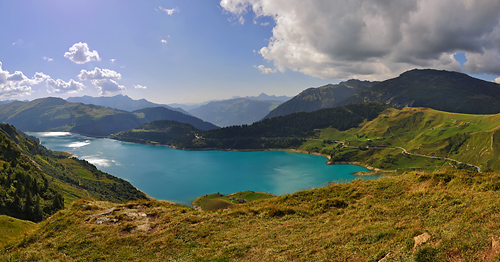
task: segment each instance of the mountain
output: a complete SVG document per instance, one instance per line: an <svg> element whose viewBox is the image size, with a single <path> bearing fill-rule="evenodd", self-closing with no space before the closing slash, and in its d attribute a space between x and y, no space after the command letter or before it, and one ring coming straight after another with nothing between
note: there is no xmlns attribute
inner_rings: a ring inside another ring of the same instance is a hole
<svg viewBox="0 0 500 262"><path fill-rule="evenodd" d="M193 116L184 114L176 111L173 111L163 107L156 107L152 108L147 108L134 111L132 112L140 118L142 123L147 123L160 120L170 120L189 124L199 129L204 130L208 130L215 129L219 128L219 127L211 123L202 120Z"/></svg>
<svg viewBox="0 0 500 262"><path fill-rule="evenodd" d="M375 84L370 88L344 100L340 103L342 105L364 101L378 101L387 103L400 108L407 106L416 107L425 107L450 112L473 114L493 114L500 113L500 84L489 82L474 78L462 73L427 69L421 70L415 69L404 73L397 77Z"/></svg>
<svg viewBox="0 0 500 262"><path fill-rule="evenodd" d="M135 100L125 95L120 94L112 97L103 97L105 96L97 97L86 96L80 97L70 97L66 100L69 102L78 103L91 104L103 106L117 109L131 112L140 109L160 106L189 115L189 113L184 110L180 108L174 108L170 106L161 104L157 104L144 99Z"/></svg>
<svg viewBox="0 0 500 262"><path fill-rule="evenodd" d="M106 136L123 130L127 130L150 121L167 119L169 120L186 121L202 129L209 128L217 128L213 125L202 121L192 116L186 115L176 111L161 107L156 109L141 111L134 113L91 104L71 103L59 98L48 97L50 98L37 99L30 102L14 102L0 106L0 121L11 124L24 131L65 131L78 133L93 136Z"/></svg>
<svg viewBox="0 0 500 262"><path fill-rule="evenodd" d="M282 148L292 148L300 146L307 137L314 136L316 129L329 127L344 130L356 127L364 121L373 119L388 107L385 103L367 102L309 112L303 112L275 118L262 120L251 125L233 126L205 131L188 128L171 121L165 121L135 129L114 134L112 138L124 141L132 141L142 143L155 144L159 143L179 148L196 149L259 149ZM161 132L165 138L161 138Z"/></svg>
<svg viewBox="0 0 500 262"><path fill-rule="evenodd" d="M11 124L24 131L67 131L94 136L106 136L112 133L132 128L141 124L141 121L132 113L101 106L78 103L71 103L59 98L50 97L38 99L28 102L20 102L18 101L3 105L0 105L0 121Z"/></svg>
<svg viewBox="0 0 500 262"><path fill-rule="evenodd" d="M244 98L253 100L264 101L270 101L285 102L291 99L293 97L283 96L268 95L264 93L259 94L261 95L255 96L251 96L241 97L237 96L233 97L233 99L240 98Z"/></svg>
<svg viewBox="0 0 500 262"><path fill-rule="evenodd" d="M189 111L194 116L222 127L236 125L251 124L260 120L275 108L282 103L278 101L256 100L244 98L233 99L220 101L214 101Z"/></svg>
<svg viewBox="0 0 500 262"><path fill-rule="evenodd" d="M220 102L228 100L232 100L241 98L245 99L261 101L283 102L290 100L293 97L282 96L268 95L264 93L259 94L261 95L255 96L247 96L245 97L235 96L230 99L214 100L205 101L201 103L197 103L181 104L175 103L169 104L169 106L177 108L181 108L189 112L192 110L205 105L212 102Z"/></svg>
<svg viewBox="0 0 500 262"><path fill-rule="evenodd" d="M0 171L0 214L33 221L39 221L49 216L58 210L70 205L72 201L78 198L86 197L117 202L148 198L126 181L99 171L96 167L85 161L74 158L69 154L60 152L53 152L40 145L38 140L19 131L15 127L5 124L0 124Z"/></svg>
<svg viewBox="0 0 500 262"><path fill-rule="evenodd" d="M338 84L331 84L316 88L310 88L303 91L298 95L282 104L265 116L265 118L270 118L279 116L283 116L298 112L310 112L325 108L330 108L337 105L344 99L368 88L375 84L376 82L353 80L349 80Z"/></svg>

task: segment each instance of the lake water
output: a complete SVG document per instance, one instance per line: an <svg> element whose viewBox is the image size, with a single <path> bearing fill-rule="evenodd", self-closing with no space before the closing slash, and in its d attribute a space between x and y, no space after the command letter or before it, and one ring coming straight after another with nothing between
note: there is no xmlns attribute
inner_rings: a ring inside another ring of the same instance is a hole
<svg viewBox="0 0 500 262"><path fill-rule="evenodd" d="M123 142L108 139L92 138L65 132L33 132L27 133L40 139L42 145L52 150L70 152L95 165L103 171L128 181L136 187L156 199L173 201L182 204L190 205L191 201L200 196L219 192L225 194L248 190L259 192L266 192L278 195L295 192L299 190L325 186L331 182L347 182L359 178L351 173L368 170L363 167L352 165L326 165L327 158L319 156L282 151L239 152L225 151L191 151L175 150L168 147L153 146ZM365 179L374 179L378 177L361 177Z"/></svg>

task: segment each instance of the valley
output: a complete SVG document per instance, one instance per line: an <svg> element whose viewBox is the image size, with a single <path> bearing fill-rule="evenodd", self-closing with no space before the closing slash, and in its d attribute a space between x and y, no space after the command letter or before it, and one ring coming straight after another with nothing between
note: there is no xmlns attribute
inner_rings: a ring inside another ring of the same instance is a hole
<svg viewBox="0 0 500 262"><path fill-rule="evenodd" d="M497 216L500 163L500 114L465 114L462 109L410 107L399 99L374 99L366 97L359 103L338 104L379 89L388 82L401 81L416 73L429 73L427 84L434 85L431 79L449 78L449 72L425 71L409 71L395 79L379 82L352 81L308 90L276 108L286 108L303 99L310 100L290 113L256 120L252 123L221 128L187 114L162 106L138 109L129 112L103 106L68 102L53 97L29 102L13 102L0 105L0 116L8 123L1 126L3 146L3 166L0 195L3 224L0 228L8 237L0 246L2 260L63 260L147 260L164 259L234 261L276 260L375 260L386 259L390 261L462 258L491 261L500 251L495 249L497 225L489 219ZM353 85L363 86L347 99L331 98L341 87L353 89ZM483 103L495 113L495 101L486 98ZM27 131L39 131L25 134L15 129L15 124ZM139 241L147 247L131 251ZM301 165L301 159L311 159L311 164ZM8 217L34 220L35 224ZM151 199L138 188L157 199Z"/></svg>

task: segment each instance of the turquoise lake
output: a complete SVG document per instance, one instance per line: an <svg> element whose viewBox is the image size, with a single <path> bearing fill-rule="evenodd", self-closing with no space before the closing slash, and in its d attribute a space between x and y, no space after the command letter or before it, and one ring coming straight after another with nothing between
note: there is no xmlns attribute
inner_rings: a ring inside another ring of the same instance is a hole
<svg viewBox="0 0 500 262"><path fill-rule="evenodd" d="M241 191L250 190L257 192L266 192L278 195L295 192L299 190L321 187L331 182L347 182L359 178L351 173L368 170L363 167L352 165L326 165L327 158L319 156L283 151L236 152L230 151L189 151L177 150L167 147L144 145L99 138L92 138L65 132L32 132L28 134L39 138L42 144L49 149L53 150L69 152L97 166L100 170L126 180L142 191L159 200L167 200L188 205L196 198L203 195L215 193L227 194ZM365 179L377 179L374 177L361 177Z"/></svg>

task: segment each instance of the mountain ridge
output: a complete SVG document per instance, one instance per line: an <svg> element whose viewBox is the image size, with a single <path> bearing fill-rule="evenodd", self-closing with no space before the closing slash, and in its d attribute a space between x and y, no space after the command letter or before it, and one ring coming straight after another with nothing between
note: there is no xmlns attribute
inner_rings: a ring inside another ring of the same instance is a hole
<svg viewBox="0 0 500 262"><path fill-rule="evenodd" d="M124 130L130 129L144 123L148 118L144 113L139 115L130 112L97 105L78 103L72 103L60 98L49 97L37 99L29 102L21 102L17 101L8 104L0 105L0 121L14 125L21 130L26 131L62 131L73 132L91 136L102 137ZM167 119L172 120L187 121L196 126L202 129L219 127L202 121L192 116L188 115L162 107L157 107L163 112L162 116L168 117ZM148 110L152 112L156 110Z"/></svg>
<svg viewBox="0 0 500 262"><path fill-rule="evenodd" d="M233 99L218 101L213 101L189 111L194 116L222 127L237 125L251 124L262 119L265 116L273 109L280 105L282 102L278 101L264 100L257 100L246 98L235 98Z"/></svg>
<svg viewBox="0 0 500 262"><path fill-rule="evenodd" d="M347 81L336 84L330 84L315 88L309 88L303 91L296 96L282 104L265 116L264 119L280 116L283 116L299 112L310 112L322 109L335 107L341 101L346 98L370 87L377 82L363 81L352 79Z"/></svg>
<svg viewBox="0 0 500 262"><path fill-rule="evenodd" d="M402 73L400 76L380 82L367 89L341 101L338 105L344 105L364 101L375 101L384 102L396 107L401 108L406 106L430 108L443 111L459 113L476 114L493 114L500 113L500 86L499 84L478 79L462 73L450 71L430 69L415 69Z"/></svg>
<svg viewBox="0 0 500 262"><path fill-rule="evenodd" d="M77 97L70 97L66 99L66 101L76 103L92 104L97 105L104 106L117 109L131 112L137 110L145 108L157 107L159 106L167 108L171 110L180 112L189 115L188 112L180 108L175 108L165 104L159 104L151 102L143 98L136 100L131 98L126 95L119 94L115 96L109 97L104 96L98 97L87 96Z"/></svg>

